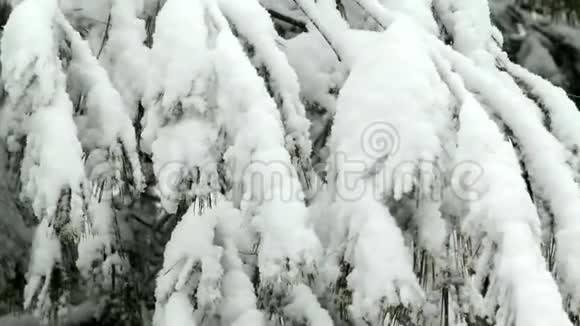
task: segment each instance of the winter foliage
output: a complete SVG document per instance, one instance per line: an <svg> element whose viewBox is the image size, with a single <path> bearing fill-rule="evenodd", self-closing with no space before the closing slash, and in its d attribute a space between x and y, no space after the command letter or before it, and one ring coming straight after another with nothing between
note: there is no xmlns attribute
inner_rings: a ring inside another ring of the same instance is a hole
<svg viewBox="0 0 580 326"><path fill-rule="evenodd" d="M326 326L433 325L580 326L580 112L562 89L511 61L503 49L503 34L492 24L488 0L14 0L0 43L2 99L0 114L3 171L0 176L18 197L18 208L33 215L34 234L21 304L45 324L60 326L84 310L94 324L172 326ZM0 215L0 234L9 219Z"/></svg>

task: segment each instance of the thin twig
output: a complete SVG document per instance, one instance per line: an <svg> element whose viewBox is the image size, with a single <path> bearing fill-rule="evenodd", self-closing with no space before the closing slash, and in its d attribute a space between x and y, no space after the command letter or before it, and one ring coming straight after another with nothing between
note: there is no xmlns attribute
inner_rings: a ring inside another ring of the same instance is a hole
<svg viewBox="0 0 580 326"><path fill-rule="evenodd" d="M313 25L319 32L331 48L335 54L339 62L343 62L340 54L338 50L333 44L330 40L330 39L322 30L320 24L313 19L313 17L310 17L305 9L301 6L297 0L293 0L293 1L300 9Z"/></svg>
<svg viewBox="0 0 580 326"><path fill-rule="evenodd" d="M271 17L282 21L294 26L298 28L303 32L307 30L305 22L299 20L289 16L280 13L272 9L267 9L267 11L270 15Z"/></svg>
<svg viewBox="0 0 580 326"><path fill-rule="evenodd" d="M374 15L373 15L371 11L367 9L364 5L361 4L359 0L352 0L359 8L368 14L370 18L371 18L376 22L378 26L384 29L386 29L386 26Z"/></svg>
<svg viewBox="0 0 580 326"><path fill-rule="evenodd" d="M109 37L109 31L111 24L111 13L109 13L108 16L104 34L101 43L100 48L96 57L98 59L99 59L104 49L105 44Z"/></svg>

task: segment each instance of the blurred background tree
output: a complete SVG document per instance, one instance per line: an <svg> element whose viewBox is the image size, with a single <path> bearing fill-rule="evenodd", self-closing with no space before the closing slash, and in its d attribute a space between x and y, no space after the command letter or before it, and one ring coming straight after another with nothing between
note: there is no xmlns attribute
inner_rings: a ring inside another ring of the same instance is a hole
<svg viewBox="0 0 580 326"><path fill-rule="evenodd" d="M580 32L579 27L580 0L491 0L490 4L494 22L504 35L504 47L512 59L529 70L547 79L565 89L573 101L580 107Z"/></svg>
<svg viewBox="0 0 580 326"><path fill-rule="evenodd" d="M516 4L527 10L531 10L540 12L550 16L556 19L564 19L570 22L577 22L580 12L580 0L516 0Z"/></svg>

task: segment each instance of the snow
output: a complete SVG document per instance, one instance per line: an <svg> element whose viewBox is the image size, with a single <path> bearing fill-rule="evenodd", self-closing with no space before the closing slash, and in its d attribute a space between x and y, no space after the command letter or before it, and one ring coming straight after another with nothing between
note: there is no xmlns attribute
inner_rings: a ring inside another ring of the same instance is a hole
<svg viewBox="0 0 580 326"><path fill-rule="evenodd" d="M580 306L580 298L577 293L580 286L580 278L576 277L580 266L580 259L577 240L580 229L580 224L575 217L580 207L573 200L579 196L578 188L573 186L566 177L578 180L577 164L578 160L577 154L580 143L577 123L578 111L574 103L568 98L563 90L554 86L541 78L532 74L513 64L508 64L508 69L530 87L530 92L538 98L542 107L550 117L552 134L544 136L543 140L538 139L530 134L520 135L527 143L522 144L536 149L540 146L545 149L550 148L559 155L552 156L557 162L550 162L551 165L559 163L559 168L563 178L558 181L551 173L557 168L550 166L552 172L547 171L547 162L536 157L527 158L536 173L533 177L537 184L542 197L548 199L555 218L555 236L558 242L557 261L558 267L557 269L563 281L562 291L572 297L572 306ZM572 161L570 169L562 169L562 161L566 162ZM520 129L529 134L531 130ZM555 143L554 137L562 143ZM570 152L563 153L564 148ZM570 157L573 152L574 157Z"/></svg>
<svg viewBox="0 0 580 326"><path fill-rule="evenodd" d="M351 216L350 228L349 233L356 237L356 243L354 247L351 259L354 269L348 277L349 288L353 289L353 302L350 310L355 319L369 318L372 320L381 315L381 311L384 307L381 303L385 299L384 305L394 306L401 304L407 306L411 304L420 304L423 294L417 283L417 279L411 268L411 257L405 246L401 232L390 215L387 208L373 200L363 199L348 211Z"/></svg>
<svg viewBox="0 0 580 326"><path fill-rule="evenodd" d="M60 259L60 246L52 227L57 209L57 205L64 191L71 190L70 202L64 202L69 220L68 226L73 235L79 234L83 216L82 188L85 181L81 146L77 138L77 128L72 117L72 105L65 90L65 77L61 70L53 31L53 19L57 11L56 1L44 1L26 0L15 8L5 27L1 45L2 79L8 95L7 105L4 109L10 112L7 116L13 119L4 125L8 129L1 132L9 137L9 150L21 150L17 147L13 148L11 143L26 135L26 145L21 165L20 180L22 184L21 199L31 204L34 214L41 221L35 235L29 274L25 291L25 306L29 307L34 299L38 299L34 311L45 313L49 305L48 290L52 269Z"/></svg>
<svg viewBox="0 0 580 326"><path fill-rule="evenodd" d="M389 10L393 12L401 13L410 17L424 28L431 33L436 34L437 30L437 26L435 21L431 12L431 8L433 0L410 0L406 1L390 0L378 0L380 4ZM377 1L377 0L357 0L359 1L369 3Z"/></svg>
<svg viewBox="0 0 580 326"><path fill-rule="evenodd" d="M193 119L179 122L174 125L165 127L159 130L157 138L152 145L153 163L153 168L158 181L163 207L169 212L176 212L183 191L190 191L189 197L202 196L209 193L218 187L217 182L217 166L215 154L213 148L217 138L217 130L210 124L202 120ZM182 189L181 181L188 176L200 181L193 184L192 189Z"/></svg>
<svg viewBox="0 0 580 326"><path fill-rule="evenodd" d="M4 134L27 134L27 143L22 168L21 180L23 185L22 195L26 200L30 200L36 216L40 219L46 216L52 217L56 209L56 205L62 189L70 187L75 194L79 192L84 179L84 173L81 159L82 151L76 135L77 130L72 117L72 105L64 88L64 76L59 69L60 64L56 56L56 48L53 40L52 27L52 18L56 9L56 2L28 0L15 8L5 27L1 45L2 77L8 96L7 110L12 112L12 116L19 125L9 124L12 130L3 130ZM36 24L28 24L31 18ZM34 43L35 47L27 46Z"/></svg>
<svg viewBox="0 0 580 326"><path fill-rule="evenodd" d="M222 303L220 315L225 325L257 325L264 325L264 318L261 312L256 309L256 299L253 286L247 275L240 270L232 270L225 274L222 285L224 295L224 299Z"/></svg>
<svg viewBox="0 0 580 326"><path fill-rule="evenodd" d="M180 275L184 273L190 273L196 263L201 263L202 270L206 267L216 269L212 264L212 260L219 261L221 254L221 249L213 245L213 242L217 220L214 214L211 210L207 211L203 214L199 215L195 213L195 209L192 205L175 228L165 250L163 268L157 279L156 298L159 303L164 304L174 291L179 291L184 288L187 280L179 281ZM220 277L218 269L212 271L218 273L213 277Z"/></svg>
<svg viewBox="0 0 580 326"><path fill-rule="evenodd" d="M257 57L258 65L264 64L269 73L275 98L279 102L282 118L286 131L286 145L289 151L293 151L296 146L304 158L309 158L311 153L311 144L309 134L309 128L310 124L306 116L304 107L300 100L300 88L297 75L290 65L287 58L277 44L278 37L267 12L256 0L235 1L221 0L220 5L225 15L233 24L238 32L249 42L254 45ZM246 17L254 17L251 21Z"/></svg>
<svg viewBox="0 0 580 326"><path fill-rule="evenodd" d="M141 146L144 151L152 154L155 172L162 197L163 206L167 212L174 213L182 199L194 199L194 195L205 196L217 190L216 154L214 146L217 136L217 129L212 125L213 105L210 100L214 80L209 49L209 32L205 19L205 6L203 1L170 0L163 7L157 19L151 58L152 67L149 71L143 101L146 111L142 123L144 127ZM188 177L192 179L193 189L184 189L180 181Z"/></svg>
<svg viewBox="0 0 580 326"><path fill-rule="evenodd" d="M513 131L520 144L525 162L540 196L548 201L555 218L555 236L558 242L557 261L558 274L563 283L563 287L572 297L572 303L577 304L580 282L580 258L577 232L580 228L580 224L575 216L580 215L580 203L576 200L580 194L572 172L566 163L567 159L566 151L563 145L543 127L541 121L532 115L527 114L533 106L530 100L506 88L497 88L495 80L490 74L481 69L474 67L472 63L461 57L454 55L453 67L463 76L467 88L478 92L486 101L489 110L497 114Z"/></svg>
<svg viewBox="0 0 580 326"><path fill-rule="evenodd" d="M576 108L561 90L511 64L505 55L499 50L489 46L485 48L480 44L479 62L484 64L488 61L486 72L474 68L467 60L451 52L447 54L465 80L466 84L471 90L480 94L489 110L498 116L508 127L512 129L519 144L523 159L529 172L535 194L541 200L546 200L554 217L554 235L558 242L558 249L556 255L556 268L561 291L570 299L570 309L575 309L580 303L577 290L580 282L578 278L580 265L577 258L578 254L577 234L580 226L574 219L580 209L573 198L578 198L578 189L574 181L575 173L568 167L570 154L566 151L575 148L574 129L569 123L574 120L570 115L576 115ZM489 61L495 57L507 67L508 71L529 86L531 92L540 98L543 109L547 109L555 130L553 135L542 126L542 120L538 118L539 108L521 92L509 76L503 75L493 68L495 64ZM498 92L493 75L506 87ZM534 114L525 114L529 112L537 112ZM542 151L543 155L536 155Z"/></svg>
<svg viewBox="0 0 580 326"><path fill-rule="evenodd" d="M336 157L333 163L338 165L337 169L348 169L361 175L368 174L376 180L369 191L391 195L398 199L411 190L408 177L413 175L421 169L421 162L431 163L436 161L441 147L439 135L445 127L447 107L450 101L449 92L441 81L425 47L421 40L407 31L416 28L412 23L400 20L389 28L375 44L376 50L369 51L356 62L351 69L351 73L340 93L331 139L331 145ZM395 83L389 83L385 76L406 76ZM415 73L410 74L406 71L411 63ZM423 184L425 188L429 189L429 184ZM379 173L372 173L376 167Z"/></svg>
<svg viewBox="0 0 580 326"><path fill-rule="evenodd" d="M131 167L133 181L138 192L144 189L144 181L139 160L136 137L131 118L119 93L113 86L104 68L102 68L98 61L92 54L88 44L61 15L60 23L71 42L72 59L69 69L69 77L78 83L77 87L86 92L86 98L87 114L86 118L87 124L81 134L87 135L82 140L84 147L90 149L97 148L110 148L117 145L118 140L122 143ZM97 130L86 130L92 127Z"/></svg>
<svg viewBox="0 0 580 326"><path fill-rule="evenodd" d="M89 230L82 232L78 245L78 251L79 255L76 264L77 267L83 276L88 277L94 272L93 262L102 259L103 255L107 256L111 255L111 247L114 242L113 237L113 224L114 214L109 201L101 201L103 202L92 201L89 205L88 212L90 223L90 230L88 225L84 226Z"/></svg>
<svg viewBox="0 0 580 326"><path fill-rule="evenodd" d="M254 287L250 279L249 275L245 270L245 265L240 256L241 252L250 252L252 248L251 238L252 234L248 227L248 222L241 214L240 210L234 208L228 201L222 203L217 214L218 222L216 230L216 243L221 243L224 249L224 253L222 257L222 264L225 272L221 284L221 289L223 296L219 309L219 314L223 323L229 325L264 325L265 320L262 312L257 309L257 299L254 291Z"/></svg>
<svg viewBox="0 0 580 326"><path fill-rule="evenodd" d="M32 206L36 216L40 219L47 217L51 218L55 214L57 202L63 189L70 187L73 193L78 195L81 190L81 186L84 180L84 172L81 159L82 151L76 136L76 127L71 117L72 105L62 89L53 100L53 106L47 107L40 107L29 119L26 124L27 142L24 159L22 163L22 171L21 180L23 185L22 196L27 199L32 201Z"/></svg>
<svg viewBox="0 0 580 326"><path fill-rule="evenodd" d="M421 201L416 209L414 218L417 224L417 236L420 245L430 253L437 257L443 252L444 246L448 236L448 226L442 215L441 211L442 207L441 198L434 197L430 200Z"/></svg>
<svg viewBox="0 0 580 326"><path fill-rule="evenodd" d="M290 64L296 72L301 89L301 95L306 102L313 103L317 103L334 114L336 105L336 95L331 93L332 90L341 88L348 74L348 69L351 67L346 64L339 62L332 50L321 35L316 32L306 32L298 35L288 40L283 40L283 49ZM350 49L352 57L358 57L364 54L368 49L369 44L376 43L381 34L368 31L350 29L344 32L343 41L350 45ZM304 53L308 53L308 60L304 60Z"/></svg>
<svg viewBox="0 0 580 326"><path fill-rule="evenodd" d="M458 51L468 56L478 56L477 52L486 49L487 45L492 39L492 25L490 15L490 8L487 0L475 0L471 1L453 0L435 0L434 3L444 24L453 37L453 47Z"/></svg>
<svg viewBox="0 0 580 326"><path fill-rule="evenodd" d="M284 145L283 129L279 114L272 99L268 95L263 83L250 63L245 59L241 46L229 31L223 31L218 35L216 51L216 66L219 87L218 94L218 105L221 111L218 119L222 122L234 139L234 145L225 153L226 163L233 167L234 182L245 188L241 204L242 210L256 211L253 223L260 234L261 242L258 257L261 276L262 280L271 280L277 278L287 257L295 264L303 260L309 267L318 253L320 244L313 231L306 226L307 210L302 201L303 191ZM252 182L258 177L258 187L252 187ZM240 129L250 122L253 128Z"/></svg>
<svg viewBox="0 0 580 326"><path fill-rule="evenodd" d="M0 55L3 64L2 75L6 90L10 94L19 94L23 92L26 84L22 84L21 79L30 79L35 69L39 71L42 66L47 73L39 74L38 88L40 88L38 102L46 101L53 91L57 83L49 73L57 68L55 64L56 56L52 29L47 27L52 26L52 19L56 9L56 0L43 1L33 0L26 0L14 9L4 28ZM28 44L36 44L33 48ZM35 24L28 24L33 20Z"/></svg>
<svg viewBox="0 0 580 326"><path fill-rule="evenodd" d="M24 307L29 308L38 291L41 290L36 298L37 302L37 307L41 310L46 308L48 297L48 288L53 269L61 259L61 254L60 244L54 233L54 230L49 226L49 222L45 219L40 222L36 229L32 249L31 261L27 278L27 284L24 290Z"/></svg>
<svg viewBox="0 0 580 326"><path fill-rule="evenodd" d="M289 40L284 41L284 50L291 65L296 72L301 88L301 94L305 100L318 104L334 112L337 98L328 91L341 86L345 78L345 73L336 57L320 35L312 32L309 33L303 33ZM304 52L309 54L308 60L303 59Z"/></svg>
<svg viewBox="0 0 580 326"><path fill-rule="evenodd" d="M332 49L339 61L345 61L349 63L353 61L352 49L346 46L347 45L342 36L343 33L348 30L348 26L340 17L339 13L334 9L329 11L327 6L325 11L321 11L324 7L324 3L319 4L306 0L293 0L303 13L311 22L308 28L309 31L315 31L323 36Z"/></svg>
<svg viewBox="0 0 580 326"><path fill-rule="evenodd" d="M142 0L114 0L111 10L111 26L109 32L109 39L104 49L101 62L108 72L112 82L121 95L125 103L124 107L128 112L132 120L135 119L137 107L144 94L147 82L147 75L150 69L149 60L150 51L143 43L146 38L145 27L145 22L137 18L142 10Z"/></svg>
<svg viewBox="0 0 580 326"><path fill-rule="evenodd" d="M235 209L221 196L216 207L210 208L200 214L196 213L193 204L174 230L171 239L166 247L164 258L164 266L158 275L156 293L157 304L156 313L157 318L167 313L171 298L176 292L192 293L191 285L197 287L196 296L198 311L207 314L219 313L222 319L228 324L238 323L244 326L244 320L252 320L259 325L261 313L256 310L256 300L251 281L243 271L243 266L238 254L238 250L244 250L244 227L239 210ZM220 242L222 246L213 245ZM191 283L195 279L197 283ZM169 324L159 324L165 326Z"/></svg>
<svg viewBox="0 0 580 326"><path fill-rule="evenodd" d="M153 65L147 77L148 84L145 91L143 103L147 111L142 122L144 127L142 138L144 151L150 152L152 144L156 139L158 130L173 120L178 119L181 113L187 118L193 114L204 114L207 109L207 104L204 98L210 65L207 64L207 37L208 31L205 24L204 11L201 1L169 0L163 7L157 18L150 64Z"/></svg>
<svg viewBox="0 0 580 326"><path fill-rule="evenodd" d="M194 317L193 313L193 309L190 301L188 297L185 293L180 292L176 292L172 294L168 301L164 311L164 319L163 326L176 326L189 325L194 326L198 325Z"/></svg>
<svg viewBox="0 0 580 326"><path fill-rule="evenodd" d="M159 215L177 213L183 204L190 205L184 215L177 218L156 279L154 326L203 325L262 326L278 318L285 323L324 326L337 324L378 325L396 321L388 309L403 306L411 319L430 324L445 314L436 310L448 307L450 318L487 317L495 324L520 326L573 325L567 315L580 307L580 204L579 175L580 113L563 91L511 62L498 48L502 39L490 21L488 0L355 0L347 6L343 20L334 0L166 0L157 19L152 50L146 47L144 17L155 13L154 0L117 0L95 3L89 1L23 0L10 17L1 42L2 81L8 94L2 113L0 132L11 155L25 151L21 169L22 199L30 203L40 223L36 230L25 292L25 306L45 314L50 306L49 285L52 272L61 260L61 245L52 225L62 190L72 189L69 229L78 244L78 268L86 279L98 272L106 276L124 266L114 223L118 209L110 197L86 200L87 189L105 176L122 179L118 153L127 152L139 191L145 187L140 171L139 150L151 155L155 180L151 185L160 195ZM312 155L312 141L328 120L333 122L328 144L320 144L330 155L318 196L307 200L299 163ZM305 21L309 31L288 40L280 39L262 3ZM555 271L550 271L543 256L543 236L550 231L552 214L557 245ZM102 56L95 56L96 40L104 36L104 25L97 24L82 34L75 32L106 16L110 7L111 27ZM419 254L432 261L433 282L417 276L415 259ZM435 13L455 40L450 47L439 40ZM350 29L367 18L375 19L382 32ZM75 113L70 99L84 93L87 113ZM71 62L60 62L58 47L66 43L72 50ZM136 121L139 103L146 109L142 121ZM132 123L141 123L143 134L137 135ZM531 199L525 181L531 181ZM348 318L341 314L345 302ZM251 58L243 49L253 48Z"/></svg>
<svg viewBox="0 0 580 326"><path fill-rule="evenodd" d="M295 287L293 293L293 301L285 308L285 312L290 316L292 316L298 320L302 319L306 321L307 324L321 326L333 326L334 324L327 311L322 308L318 302L318 300L309 287L301 284Z"/></svg>
<svg viewBox="0 0 580 326"><path fill-rule="evenodd" d="M351 312L356 320L370 320L377 322L383 308L380 303L384 301L384 305L419 304L424 298L412 269L410 253L405 245L403 235L383 202L387 199L401 200L404 195L415 191L416 200L431 200L431 192L437 185L436 163L441 150L441 138L445 129L450 95L445 85L441 80L417 29L417 25L403 18L394 22L377 40L370 50L359 56L352 66L350 75L340 92L330 143L333 155L328 174L336 178L329 183L334 189L335 212L342 222L331 222L336 227L329 252L339 248L344 241L353 242L347 246L345 259L351 263L354 269L348 277L349 288L354 292ZM443 223L435 229L421 230L424 244L435 251L442 249L442 243L446 236L446 228ZM432 227L437 221L439 203L431 203L423 207L434 214L433 221L420 222L420 227ZM397 83L389 82L392 75L398 77Z"/></svg>
<svg viewBox="0 0 580 326"><path fill-rule="evenodd" d="M580 113L574 103L567 95L563 89L555 86L541 77L531 73L519 66L510 62L506 55L501 53L502 62L507 65L508 71L516 78L529 87L530 94L537 98L539 102L538 104L550 116L550 130L558 140L564 144L568 150L572 151L576 148L580 148Z"/></svg>
<svg viewBox="0 0 580 326"><path fill-rule="evenodd" d="M570 324L561 306L561 298L555 283L546 267L539 245L541 232L539 218L529 197L520 174L518 162L512 147L508 142L504 141L498 129L471 95L467 95L463 105L460 118L462 126L459 135L458 161L474 160L485 167L483 177L475 186L481 198L470 204L470 212L463 222L465 233L477 235L473 232L486 232L499 247L494 259L494 272L500 289L511 289L506 302L500 301L502 305L513 305L516 314L517 325L541 325L545 323L561 325Z"/></svg>

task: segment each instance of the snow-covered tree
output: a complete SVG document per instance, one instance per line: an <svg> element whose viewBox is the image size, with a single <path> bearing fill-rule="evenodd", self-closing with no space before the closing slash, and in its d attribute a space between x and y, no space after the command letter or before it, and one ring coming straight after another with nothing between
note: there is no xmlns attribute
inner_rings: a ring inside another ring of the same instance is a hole
<svg viewBox="0 0 580 326"><path fill-rule="evenodd" d="M563 90L516 64L504 52L501 32L491 23L489 2L485 0L35 0L12 1L13 9L4 28L0 46L1 78L4 94L0 118L0 134L5 145L6 168L22 211L31 211L36 225L24 290L23 306L53 326L88 303L100 308L93 318L103 324L171 326L194 325L313 325L496 325L501 326L580 325L580 113Z"/></svg>

